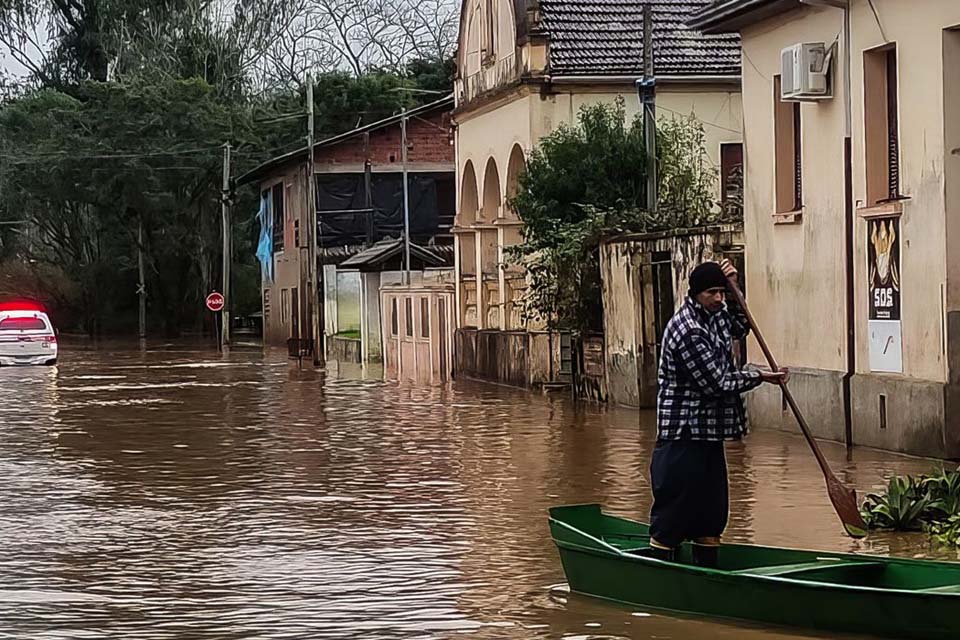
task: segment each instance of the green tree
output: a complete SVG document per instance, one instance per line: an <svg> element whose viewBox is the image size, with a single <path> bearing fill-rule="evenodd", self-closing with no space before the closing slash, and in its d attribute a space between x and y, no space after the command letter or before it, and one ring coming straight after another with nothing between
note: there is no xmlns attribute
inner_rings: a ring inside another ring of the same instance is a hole
<svg viewBox="0 0 960 640"><path fill-rule="evenodd" d="M546 322L552 328L585 332L602 330L602 288L598 250L602 238L613 234L693 227L718 221L722 217L714 196L716 173L706 156L703 126L693 116L661 121L658 138L658 211L646 211L646 156L642 122L639 116L628 122L622 98L613 103L588 106L580 110L577 126L562 126L544 138L532 153L519 182L519 190L510 203L523 222L523 242L510 253L526 268L530 283L526 296L526 317Z"/></svg>
<svg viewBox="0 0 960 640"><path fill-rule="evenodd" d="M88 82L75 89L76 97L46 89L0 109L0 132L4 148L19 150L3 165L0 203L8 216L19 215L26 219L28 231L21 250L27 259L58 267L78 281L84 327L93 334L135 307L137 231L143 225L151 306L159 312L165 333L174 334L188 321L185 310L198 307L201 296L211 286L214 273L210 266L217 252L219 233L219 189L222 141L244 135L242 120L216 99L214 90L201 80L170 81L160 84L128 85Z"/></svg>
<svg viewBox="0 0 960 640"><path fill-rule="evenodd" d="M86 80L104 81L143 76L155 78L159 75L177 78L199 77L220 89L233 91L235 96L263 51L269 46L295 3L291 0L234 0L230 2L214 2L210 0L0 0L0 41L15 59L28 69L39 85L68 91L79 82ZM46 23L48 27L49 48L44 46L38 32Z"/></svg>
<svg viewBox="0 0 960 640"><path fill-rule="evenodd" d="M19 282L24 295L39 295L57 307L63 328L80 327L93 334L132 330L136 325L138 247L146 255L149 331L171 334L198 326L203 316L200 298L220 282L220 206L221 144L230 140L234 149L234 176L269 158L304 145L304 89L287 90L312 66L309 58L290 59L293 81L278 87L255 77L264 70L261 55L302 18L303 4L289 0L69 0L0 0L0 41L32 74L27 83L0 74L0 221L24 220L26 225L0 225L0 295L15 293L7 284ZM453 62L432 60L433 51L445 54L446 21L432 32L426 24L410 38L438 43L438 47L404 47L382 71L366 66L352 74L335 71L316 74L315 108L317 137L331 136L389 116L404 108L439 97L399 90L408 87L451 91ZM234 311L244 315L259 307L258 265L255 259L257 194L245 188L235 195ZM44 51L35 32L49 19L49 49ZM424 21L432 16L419 4L403 5ZM401 19L393 34L399 38L409 26Z"/></svg>

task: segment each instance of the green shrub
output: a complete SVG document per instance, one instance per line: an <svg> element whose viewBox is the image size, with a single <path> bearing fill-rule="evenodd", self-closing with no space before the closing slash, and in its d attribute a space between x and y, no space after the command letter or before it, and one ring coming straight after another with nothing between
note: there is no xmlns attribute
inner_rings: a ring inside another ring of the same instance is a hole
<svg viewBox="0 0 960 640"><path fill-rule="evenodd" d="M862 508L862 514L869 527L876 530L925 531L941 543L960 546L960 469L948 471L942 470L932 476L893 476L889 481L886 491L882 493L868 494Z"/></svg>

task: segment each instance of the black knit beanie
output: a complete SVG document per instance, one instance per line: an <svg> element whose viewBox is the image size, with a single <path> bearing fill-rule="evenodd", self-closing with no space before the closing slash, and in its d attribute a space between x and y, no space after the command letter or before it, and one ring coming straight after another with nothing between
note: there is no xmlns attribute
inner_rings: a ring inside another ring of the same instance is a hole
<svg viewBox="0 0 960 640"><path fill-rule="evenodd" d="M718 263L714 262L706 262L697 266L691 273L689 278L690 296L695 296L709 289L723 287L727 287L727 279Z"/></svg>

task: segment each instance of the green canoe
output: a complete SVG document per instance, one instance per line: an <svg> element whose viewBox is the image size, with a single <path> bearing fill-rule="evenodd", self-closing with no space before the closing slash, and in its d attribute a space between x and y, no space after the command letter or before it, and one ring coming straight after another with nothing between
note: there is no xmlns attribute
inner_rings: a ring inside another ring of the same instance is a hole
<svg viewBox="0 0 960 640"><path fill-rule="evenodd" d="M960 639L960 563L941 562L795 550L748 545L724 544L719 552L719 570L692 566L689 547L681 549L677 564L639 556L649 543L648 525L602 513L600 505L577 505L550 508L550 527L571 592L655 609L827 631L844 632L907 639Z"/></svg>

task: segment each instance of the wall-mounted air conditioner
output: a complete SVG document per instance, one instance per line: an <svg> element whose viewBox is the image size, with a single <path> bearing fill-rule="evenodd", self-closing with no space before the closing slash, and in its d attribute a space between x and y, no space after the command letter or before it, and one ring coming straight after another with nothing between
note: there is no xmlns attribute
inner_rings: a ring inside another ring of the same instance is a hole
<svg viewBox="0 0 960 640"><path fill-rule="evenodd" d="M829 71L832 55L832 46L829 51L825 44L821 43L799 43L783 49L781 53L781 99L787 101L814 101L833 98L830 84Z"/></svg>

